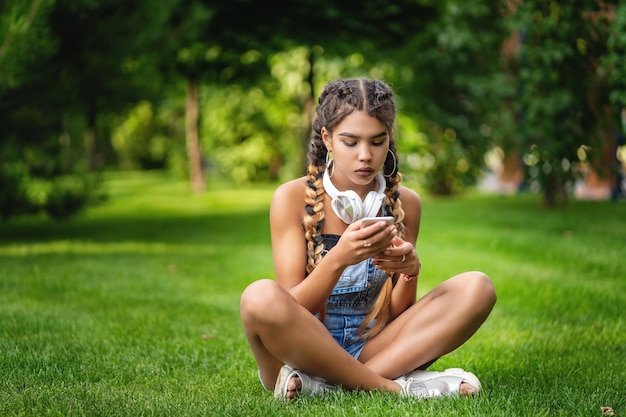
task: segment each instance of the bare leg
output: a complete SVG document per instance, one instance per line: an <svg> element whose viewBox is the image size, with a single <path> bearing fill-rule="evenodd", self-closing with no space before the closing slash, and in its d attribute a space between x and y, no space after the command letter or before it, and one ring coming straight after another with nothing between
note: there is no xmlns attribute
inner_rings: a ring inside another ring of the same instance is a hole
<svg viewBox="0 0 626 417"><path fill-rule="evenodd" d="M444 282L423 297L414 305L386 326L382 331L366 344L359 359L375 372L387 378L395 378L448 353L460 346L474 334L486 319L496 301L495 289L487 276L479 272L468 272L456 276ZM468 387L461 385L461 393Z"/></svg>
<svg viewBox="0 0 626 417"><path fill-rule="evenodd" d="M273 388L280 368L284 363L310 374L321 377L349 389L361 389L368 390L375 389L392 392L400 391L401 387L396 383L377 374L350 355L340 346L335 341L320 321L307 310L296 302L294 298L273 280L261 280L250 285L244 292L241 299L241 316L247 339L257 363L264 385L269 388ZM289 390L298 388L288 385Z"/></svg>

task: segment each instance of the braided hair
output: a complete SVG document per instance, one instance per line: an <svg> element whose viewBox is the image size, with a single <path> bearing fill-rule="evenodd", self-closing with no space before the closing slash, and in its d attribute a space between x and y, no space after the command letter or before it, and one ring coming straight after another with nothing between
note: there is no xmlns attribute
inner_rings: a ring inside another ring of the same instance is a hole
<svg viewBox="0 0 626 417"><path fill-rule="evenodd" d="M313 135L311 139L307 156L308 164L308 178L305 196L305 207L306 213L303 223L307 245L307 260L306 271L309 275L322 259L324 248L322 233L325 221L323 204L325 191L322 184L322 180L326 165L327 150L324 144L321 133L323 126L331 134L336 126L347 116L355 111L363 111L383 123L389 133L389 151L383 165L386 181L384 204L391 209L399 236L404 237L404 213L399 197L399 185L402 179L397 166L398 159L394 129L396 111L391 88L380 80L360 79L338 79L327 84L319 96L317 109L313 122ZM366 338L371 338L383 328L388 320L393 285L391 275L385 282L372 308L360 326L360 332ZM375 319L374 325L366 332L367 325ZM324 320L325 310L320 311L320 320Z"/></svg>

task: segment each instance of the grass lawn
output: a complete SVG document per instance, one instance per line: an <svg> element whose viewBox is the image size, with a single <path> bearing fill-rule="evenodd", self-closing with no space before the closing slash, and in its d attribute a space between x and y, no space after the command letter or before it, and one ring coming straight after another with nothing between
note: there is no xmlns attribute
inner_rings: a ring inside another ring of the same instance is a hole
<svg viewBox="0 0 626 417"><path fill-rule="evenodd" d="M418 248L424 266L420 282L420 294L459 271L481 269L494 279L499 297L493 313L474 338L458 350L436 362L434 369L460 366L477 373L483 384L483 393L475 399L451 399L418 402L381 394L342 393L321 399L299 399L291 404L278 403L261 387L239 323L239 296L246 285L259 278L273 276L267 209L274 186L260 186L234 189L210 183L211 192L191 196L185 183L160 173L111 174L106 184L111 199L68 222L56 223L43 218L19 219L0 225L0 416L141 416L145 415L190 416L601 416L600 407L611 406L618 417L626 414L626 203L572 202L569 208L550 211L541 208L538 196L527 195L512 197L472 195L459 199L436 199L425 196L422 227Z"/></svg>

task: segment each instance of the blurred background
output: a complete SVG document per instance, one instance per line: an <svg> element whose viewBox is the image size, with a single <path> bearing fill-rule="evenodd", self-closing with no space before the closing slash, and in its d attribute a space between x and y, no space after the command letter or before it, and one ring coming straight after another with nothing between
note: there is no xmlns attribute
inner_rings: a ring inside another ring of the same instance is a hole
<svg viewBox="0 0 626 417"><path fill-rule="evenodd" d="M540 193L545 207L565 206L569 199L618 200L624 197L626 105L626 3L615 0L499 0L369 0L365 1L297 0L2 0L0 4L0 218L46 213L53 218L66 218L107 197L102 185L103 172L127 170L165 170L188 179L191 192L209 192L214 181L241 183L276 182L302 175L316 96L329 80L341 77L381 78L395 89L398 107L397 135L401 169L408 180L435 195L457 195L472 189L511 194L524 191Z"/></svg>

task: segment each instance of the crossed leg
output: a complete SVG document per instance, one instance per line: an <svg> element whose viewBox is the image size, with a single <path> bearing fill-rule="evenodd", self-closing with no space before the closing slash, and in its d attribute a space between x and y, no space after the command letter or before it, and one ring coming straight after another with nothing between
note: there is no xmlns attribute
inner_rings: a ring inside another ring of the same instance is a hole
<svg viewBox="0 0 626 417"><path fill-rule="evenodd" d="M489 278L481 272L467 272L455 276L437 286L384 328L379 334L367 342L359 358L368 367L382 376L393 378L420 367L458 348L473 335L487 318L496 301L495 289Z"/></svg>
<svg viewBox="0 0 626 417"><path fill-rule="evenodd" d="M268 389L272 389L281 367L286 364L310 374L322 377L348 389L400 391L400 385L375 373L345 351L333 338L321 322L307 310L296 302L294 298L273 280L261 280L250 285L244 292L241 299L241 316L247 339L257 363L263 383Z"/></svg>
<svg viewBox="0 0 626 417"><path fill-rule="evenodd" d="M487 317L496 300L494 288L488 277L478 272L468 272L454 277L439 285L389 324L377 335L366 343L358 361L339 346L321 323L273 280L263 280L253 283L244 291L241 301L241 316L247 339L258 365L262 381L266 387L273 388L278 373L284 362L309 374L322 377L348 389L377 390L397 393L401 388L393 379L454 350L474 334ZM297 377L288 383L288 398L296 395L300 384ZM461 383L460 394L471 394L472 387Z"/></svg>

